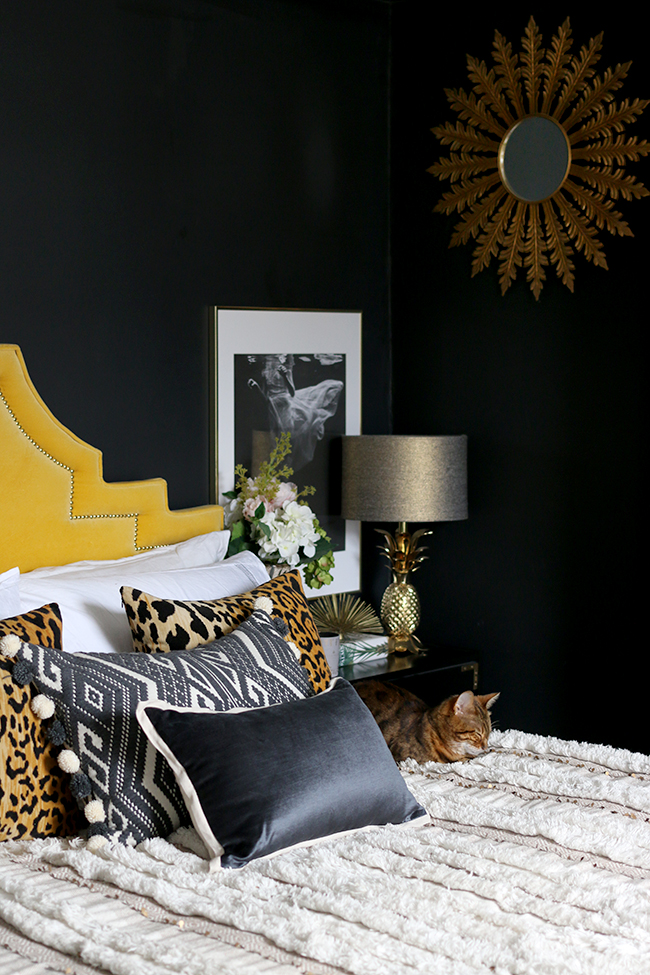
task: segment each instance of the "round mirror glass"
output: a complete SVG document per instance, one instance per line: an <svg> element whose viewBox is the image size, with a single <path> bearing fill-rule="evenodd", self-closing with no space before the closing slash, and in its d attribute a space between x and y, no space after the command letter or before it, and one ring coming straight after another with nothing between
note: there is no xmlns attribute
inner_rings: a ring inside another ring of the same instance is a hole
<svg viewBox="0 0 650 975"><path fill-rule="evenodd" d="M504 185L518 199L531 203L537 203L553 195L562 185L567 175L571 159L569 142L563 129L554 119L544 116L530 116L520 120L512 126L503 139L499 152L499 172Z"/></svg>

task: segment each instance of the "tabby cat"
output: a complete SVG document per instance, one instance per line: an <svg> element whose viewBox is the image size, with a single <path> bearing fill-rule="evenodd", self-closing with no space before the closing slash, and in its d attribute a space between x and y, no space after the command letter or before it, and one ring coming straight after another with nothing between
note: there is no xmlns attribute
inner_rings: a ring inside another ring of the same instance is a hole
<svg viewBox="0 0 650 975"><path fill-rule="evenodd" d="M396 762L411 758L421 763L428 762L443 763L468 760L486 750L491 727L490 709L498 697L498 693L475 695L469 690L450 697L435 707L430 707L413 694L396 685L375 680L367 680L355 684L355 688L375 718Z"/></svg>

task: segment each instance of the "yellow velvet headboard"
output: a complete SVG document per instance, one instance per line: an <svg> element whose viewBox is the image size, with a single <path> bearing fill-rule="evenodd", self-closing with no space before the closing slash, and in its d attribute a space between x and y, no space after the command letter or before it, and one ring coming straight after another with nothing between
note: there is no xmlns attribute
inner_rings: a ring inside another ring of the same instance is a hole
<svg viewBox="0 0 650 975"><path fill-rule="evenodd" d="M31 383L19 346L0 344L0 572L16 566L25 572L42 565L59 565L83 559L117 558L222 528L223 509L215 505L169 512L166 482L162 479L135 482L107 483L102 479L102 456L100 451L83 442L56 420Z"/></svg>

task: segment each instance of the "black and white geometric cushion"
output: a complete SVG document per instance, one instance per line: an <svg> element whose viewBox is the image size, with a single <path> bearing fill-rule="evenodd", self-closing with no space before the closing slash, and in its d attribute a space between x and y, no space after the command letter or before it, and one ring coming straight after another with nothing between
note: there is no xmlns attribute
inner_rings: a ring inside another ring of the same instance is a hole
<svg viewBox="0 0 650 975"><path fill-rule="evenodd" d="M234 632L201 649L160 654L72 654L23 643L20 657L33 673L32 683L56 704L56 716L65 729L67 747L79 757L81 770L91 781L94 797L103 803L107 831L121 842L132 845L152 836L167 836L180 825L189 825L189 815L171 769L142 732L134 715L140 701L159 699L171 704L204 708L215 711L264 706L309 697L313 694L306 670L300 665L295 653L267 614L258 610ZM196 741L197 751L219 748L219 741Z"/></svg>

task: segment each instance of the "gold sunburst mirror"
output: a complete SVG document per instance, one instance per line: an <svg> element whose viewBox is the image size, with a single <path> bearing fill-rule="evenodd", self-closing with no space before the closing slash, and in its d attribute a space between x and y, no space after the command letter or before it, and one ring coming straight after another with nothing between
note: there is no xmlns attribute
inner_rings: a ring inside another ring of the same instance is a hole
<svg viewBox="0 0 650 975"><path fill-rule="evenodd" d="M625 173L625 165L649 154L649 142L625 135L625 128L640 115L650 102L641 99L614 101L614 93L620 89L632 63L620 64L599 76L594 69L601 57L602 32L574 55L568 18L545 50L536 24L531 16L518 55L499 32L495 32L492 68L468 55L468 76L473 85L472 91L445 89L446 96L459 119L431 130L452 152L429 168L430 173L453 184L434 209L445 214L464 213L453 233L450 246L458 246L476 238L472 267L472 277L498 258L501 291L504 295L522 265L534 296L538 300L549 264L554 266L561 281L573 292L574 284L574 254L580 252L597 266L608 268L598 231L605 229L615 235L634 236L613 202L619 199L629 200L650 195L644 185Z"/></svg>

